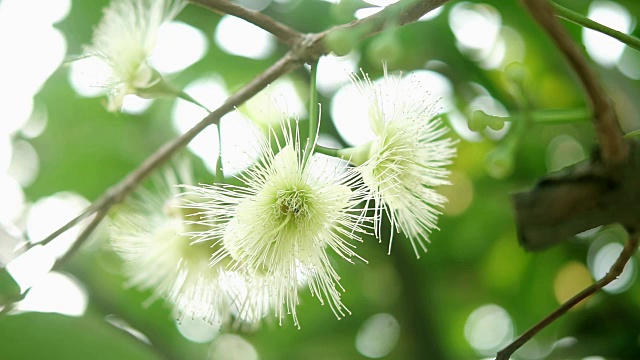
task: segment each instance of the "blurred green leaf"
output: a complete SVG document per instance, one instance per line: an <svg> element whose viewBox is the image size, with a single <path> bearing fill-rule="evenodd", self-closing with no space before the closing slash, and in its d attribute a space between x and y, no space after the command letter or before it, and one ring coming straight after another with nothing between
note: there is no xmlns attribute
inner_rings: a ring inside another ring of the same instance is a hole
<svg viewBox="0 0 640 360"><path fill-rule="evenodd" d="M6 268L2 268L4 269L0 269L0 305L7 305L8 303L20 298L21 294L19 285L15 281L11 275L7 272Z"/></svg>
<svg viewBox="0 0 640 360"><path fill-rule="evenodd" d="M87 316L78 318L52 313L24 313L19 315L7 316L0 318L0 336L3 344L0 348L0 359L21 360L39 359L58 360L81 359L104 360L120 359L142 360L161 359L159 355L153 352L151 348L103 320Z"/></svg>

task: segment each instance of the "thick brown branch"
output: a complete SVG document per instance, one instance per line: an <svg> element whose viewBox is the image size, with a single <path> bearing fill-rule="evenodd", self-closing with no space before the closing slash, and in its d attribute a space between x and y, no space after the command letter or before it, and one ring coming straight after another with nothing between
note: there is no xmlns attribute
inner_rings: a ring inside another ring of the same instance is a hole
<svg viewBox="0 0 640 360"><path fill-rule="evenodd" d="M558 308L528 330L497 354L496 360L508 360L513 353L540 331L559 318L576 305L595 293L616 279L622 272L626 264L634 253L637 251L640 233L632 233L625 247L607 274L601 279L583 290Z"/></svg>
<svg viewBox="0 0 640 360"><path fill-rule="evenodd" d="M359 35L359 40L372 36L388 28L400 26L415 22L424 15L433 10L442 6L450 0L404 0L386 7L384 11L379 12L371 16L342 25L334 27L317 35L323 38L331 33L347 29L356 30L354 33ZM323 47L320 53L324 55L330 51Z"/></svg>
<svg viewBox="0 0 640 360"><path fill-rule="evenodd" d="M622 137L622 132L617 121L617 117L610 100L595 74L589 66L583 54L554 15L553 8L547 0L522 0L534 18L545 30L565 57L578 76L587 94L593 110L595 127L602 148L603 158L607 164L615 164L623 162L627 158L628 148Z"/></svg>
<svg viewBox="0 0 640 360"><path fill-rule="evenodd" d="M226 0L190 0L191 3L195 4L214 11L220 13L232 15L245 20L271 33L284 43L292 46L298 43L303 36L302 34L262 13L250 10Z"/></svg>

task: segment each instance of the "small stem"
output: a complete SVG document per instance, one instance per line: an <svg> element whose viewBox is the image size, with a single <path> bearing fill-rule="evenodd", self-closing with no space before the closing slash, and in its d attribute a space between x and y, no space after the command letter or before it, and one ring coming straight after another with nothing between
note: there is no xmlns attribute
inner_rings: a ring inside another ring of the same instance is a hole
<svg viewBox="0 0 640 360"><path fill-rule="evenodd" d="M535 110L531 112L531 118L534 123L543 124L562 124L583 122L592 120L593 116L589 110L585 109L563 109L559 110Z"/></svg>
<svg viewBox="0 0 640 360"><path fill-rule="evenodd" d="M631 138L636 137L640 135L640 129L629 132L623 136L626 138Z"/></svg>
<svg viewBox="0 0 640 360"><path fill-rule="evenodd" d="M316 143L317 135L318 131L319 115L319 109L317 87L317 76L318 60L311 63L310 83L309 100L309 110L308 133L307 144L306 148L309 154L311 153Z"/></svg>
<svg viewBox="0 0 640 360"><path fill-rule="evenodd" d="M558 308L528 330L497 354L496 360L508 360L513 353L540 331L563 315L572 308L616 279L621 274L632 255L637 251L639 238L640 233L635 233L630 235L628 242L616 261L612 266L607 274L600 280L586 288L569 300L564 303Z"/></svg>
<svg viewBox="0 0 640 360"><path fill-rule="evenodd" d="M555 11L557 16L574 23L609 36L614 38L631 47L639 51L640 51L640 39L634 37L613 29L594 21L579 13L552 2L551 4Z"/></svg>
<svg viewBox="0 0 640 360"><path fill-rule="evenodd" d="M339 155L339 149L334 149L321 146L316 144L314 148L314 152L330 156L339 158L343 158L343 157Z"/></svg>
<svg viewBox="0 0 640 360"><path fill-rule="evenodd" d="M79 250L82 245L88 240L90 236L100 223L106 216L108 212L107 210L100 210L96 212L95 216L88 225L84 228L75 241L71 247L62 257L58 259L54 265L53 269L58 269L75 254L75 252Z"/></svg>
<svg viewBox="0 0 640 360"><path fill-rule="evenodd" d="M554 8L547 0L522 0L525 6L539 25L543 28L575 72L582 84L588 98L593 111L593 121L602 151L602 156L605 163L611 165L623 163L627 158L629 150L627 143L624 141L615 110L607 93L600 83L598 77L590 67L584 55L573 40L555 17Z"/></svg>
<svg viewBox="0 0 640 360"><path fill-rule="evenodd" d="M37 242L29 242L27 248L30 249L37 245L45 245L47 244L71 228L86 218L94 213L98 209L97 203L94 203L77 216L58 229L42 240Z"/></svg>
<svg viewBox="0 0 640 360"><path fill-rule="evenodd" d="M218 143L218 156L216 164L215 182L218 183L223 183L224 181L224 172L222 160L222 142L221 127L221 123L220 121L217 125Z"/></svg>
<svg viewBox="0 0 640 360"><path fill-rule="evenodd" d="M550 125L576 123L588 121L591 121L592 117L591 112L585 109L561 109L557 110L533 110L528 114L532 123ZM512 115L505 117L488 114L481 110L480 116L488 120L495 119L506 122L509 121L520 121L526 116L521 112L515 112L510 114Z"/></svg>
<svg viewBox="0 0 640 360"><path fill-rule="evenodd" d="M195 105L198 106L203 109L208 113L209 113L213 112L204 105L196 100L188 94L183 91L179 91L177 94L178 97Z"/></svg>

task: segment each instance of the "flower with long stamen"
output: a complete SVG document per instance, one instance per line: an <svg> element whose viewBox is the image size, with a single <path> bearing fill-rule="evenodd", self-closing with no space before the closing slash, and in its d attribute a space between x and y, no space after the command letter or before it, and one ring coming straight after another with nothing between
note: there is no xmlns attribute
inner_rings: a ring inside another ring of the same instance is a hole
<svg viewBox="0 0 640 360"><path fill-rule="evenodd" d="M180 182L192 183L189 179L189 175L176 176L173 171L166 171L163 179L157 183L158 195L147 191L142 192L128 204L128 208L117 214L111 228L111 241L115 250L124 260L124 269L131 285L144 289L153 289L154 298L163 298L174 305L180 319L186 316L203 319L212 323L228 323L233 317L246 322L257 322L269 309L268 297L261 278L245 279L241 274L225 269L223 262L212 267L209 263L212 254L215 250L208 244L201 243L193 244L190 238L183 234L194 230L194 224L189 224L185 221L192 218L187 210L180 206L187 200L178 196L176 185ZM206 230L201 224L197 229Z"/></svg>
<svg viewBox="0 0 640 360"><path fill-rule="evenodd" d="M380 235L381 216L384 212L389 219L392 227L389 252L392 246L394 232L403 232L409 239L418 258L420 248L425 252L429 233L437 227L436 222L446 198L437 192L435 187L448 184L447 178L449 171L445 168L455 155L455 141L444 136L448 130L436 117L436 102L429 100L429 95L418 82L410 78L388 75L386 68L383 80L373 82L366 73L361 77L353 74L352 82L367 101L370 126L376 136L374 140L358 147L340 150L339 154L353 162L371 192L372 201L368 203L375 210L376 234Z"/></svg>
<svg viewBox="0 0 640 360"><path fill-rule="evenodd" d="M339 319L349 311L341 302L340 278L329 259L328 248L350 263L355 256L353 241L361 241L359 234L367 232L368 220L362 210L355 207L366 193L362 183L358 183L357 174L343 165L338 167L318 155L309 154L301 148L296 124L295 133L288 125L283 125L284 143L276 143L277 153L272 149L271 142L264 138L260 143L260 160L240 177L245 186L220 185L188 187L187 193L202 198L204 202L192 204L203 219L200 223L209 225L226 218L227 224L223 227L216 227L206 232L193 233L197 241L210 242L221 245L221 250L211 259L214 265L231 257L231 268L248 273L249 277L258 275L266 277L276 317L281 320L289 312L298 327L296 308L299 302L298 289L301 284L307 284L312 292L323 304L327 303Z"/></svg>
<svg viewBox="0 0 640 360"><path fill-rule="evenodd" d="M102 84L109 92L108 111L116 111L121 108L124 97L128 94L137 94L144 97L154 97L167 94L178 95L177 91L164 82L160 74L150 66L148 60L156 45L157 36L161 25L173 19L186 4L186 0L113 0L104 11L103 17L93 34L92 44L85 49L85 56L93 56L103 61L109 66L111 73L106 83Z"/></svg>

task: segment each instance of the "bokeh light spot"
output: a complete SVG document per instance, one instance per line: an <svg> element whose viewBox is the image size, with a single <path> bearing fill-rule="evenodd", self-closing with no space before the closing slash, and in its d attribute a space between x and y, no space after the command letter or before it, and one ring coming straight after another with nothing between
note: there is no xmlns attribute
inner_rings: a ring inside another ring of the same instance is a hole
<svg viewBox="0 0 640 360"><path fill-rule="evenodd" d="M217 77L208 77L195 80L187 85L184 91L210 109L214 109L221 105L228 96L225 86ZM195 137L187 146L189 150L202 159L206 167L211 173L215 173L216 164L218 157L218 138L217 127L212 125L208 127ZM189 130L206 116L207 112L195 104L182 100L178 100L175 104L172 113L172 121L175 128L179 134L183 134Z"/></svg>
<svg viewBox="0 0 640 360"><path fill-rule="evenodd" d="M618 68L620 72L629 78L635 80L640 80L640 52L635 49L626 48L623 53L618 63Z"/></svg>
<svg viewBox="0 0 640 360"><path fill-rule="evenodd" d="M6 225L13 224L21 217L25 207L25 196L19 183L11 177L0 173L0 225Z"/></svg>
<svg viewBox="0 0 640 360"><path fill-rule="evenodd" d="M209 359L214 360L258 360L258 354L252 344L240 336L232 334L222 334L213 342L210 348L210 352Z"/></svg>
<svg viewBox="0 0 640 360"><path fill-rule="evenodd" d="M20 288L22 293L31 287L47 274L54 264L55 258L52 253L40 245L37 245L12 260L7 264L6 268Z"/></svg>
<svg viewBox="0 0 640 360"><path fill-rule="evenodd" d="M419 19L418 21L427 21L431 20L435 18L443 12L444 6L439 6L441 7L432 10L427 13L420 18Z"/></svg>
<svg viewBox="0 0 640 360"><path fill-rule="evenodd" d="M78 281L65 274L57 272L49 272L34 283L31 289L23 301L18 303L17 310L27 312L27 311L38 312L51 312L58 313L70 316L82 316L86 310L88 302L88 296L86 291Z"/></svg>
<svg viewBox="0 0 640 360"><path fill-rule="evenodd" d="M625 45L618 40L611 37L587 28L583 28L582 32L584 45L588 53L595 61L604 66L609 67L615 65L622 55ZM621 5L617 3L609 1L593 1L589 7L588 18L616 30L626 34L630 33L632 20L629 11Z"/></svg>
<svg viewBox="0 0 640 360"><path fill-rule="evenodd" d="M562 304L593 283L593 280L589 271L585 265L576 261L570 261L559 270L554 280L554 291L556 299L560 305ZM574 309L584 305L584 301L574 307Z"/></svg>
<svg viewBox="0 0 640 360"><path fill-rule="evenodd" d="M285 118L303 118L307 117L307 109L305 105L306 98L303 99L294 82L290 79L285 77L275 81L248 101L245 104L241 109L256 124L266 131L271 127L279 128L281 121Z"/></svg>
<svg viewBox="0 0 640 360"><path fill-rule="evenodd" d="M447 197L448 201L443 209L443 213L450 216L456 216L462 214L471 205L473 198L473 184L470 178L463 172L455 171L450 174L449 178L452 184L453 185L439 187L438 190L441 194Z"/></svg>
<svg viewBox="0 0 640 360"><path fill-rule="evenodd" d="M221 49L230 54L255 59L267 59L275 50L276 45L274 36L262 29L242 19L228 15L224 15L217 25L214 36L215 42Z"/></svg>
<svg viewBox="0 0 640 360"><path fill-rule="evenodd" d="M395 3L399 1L397 0L364 0L364 2L365 2L372 5L381 7L385 7Z"/></svg>
<svg viewBox="0 0 640 360"><path fill-rule="evenodd" d="M204 56L208 49L207 37L202 31L194 27L179 21L173 21L162 25L158 32L157 43L153 53L149 59L150 64L161 73L175 73L183 70L200 60Z"/></svg>
<svg viewBox="0 0 640 360"><path fill-rule="evenodd" d="M373 81L375 87L384 82L384 92L386 96L381 97L381 106L385 109L394 109L398 96L416 97L428 95L428 101L436 102L437 110L446 112L453 108L452 88L449 80L437 72L426 70L420 70L407 73L400 81L385 81L383 77ZM354 146L363 144L376 138L374 133L370 126L369 110L370 100L360 92L354 84L350 83L338 90L333 97L330 110L332 119L339 134L349 145ZM419 88L415 93L406 93L405 89L414 89ZM413 85L407 86L407 82ZM416 99L420 102L424 99Z"/></svg>
<svg viewBox="0 0 640 360"><path fill-rule="evenodd" d="M355 52L352 52L347 55L339 57L332 54L325 56L318 64L318 69L317 80L318 90L323 94L327 96L331 95L343 85L348 82L348 76L357 70L357 64L360 56Z"/></svg>
<svg viewBox="0 0 640 360"><path fill-rule="evenodd" d="M453 6L449 13L449 24L456 38L458 46L463 53L467 54L474 60L481 60L487 58L491 53L498 38L501 25L501 17L497 10L492 6L485 4L473 4L465 2L461 2Z"/></svg>
<svg viewBox="0 0 640 360"><path fill-rule="evenodd" d="M32 243L40 241L46 237L82 212L87 207L90 205L89 201L76 193L68 192L60 192L51 196L39 199L36 203L31 206L27 215L26 226L28 237ZM65 253L78 236L83 226L87 219L59 236L50 243L46 245L47 250L52 252L53 256L59 257Z"/></svg>
<svg viewBox="0 0 640 360"><path fill-rule="evenodd" d="M358 331L356 338L355 345L359 353L368 358L380 358L389 354L395 347L400 337L400 325L396 319L391 314L381 313L372 316L363 323Z"/></svg>
<svg viewBox="0 0 640 360"><path fill-rule="evenodd" d="M4 135L0 134L0 173L7 171L10 165L12 159L13 147L12 149L11 139L8 135Z"/></svg>
<svg viewBox="0 0 640 360"><path fill-rule="evenodd" d="M546 155L546 162L547 168L550 172L559 170L563 168L574 164L585 159L586 158L586 154L581 144L577 142L574 138L568 135L559 135L552 139L547 148Z"/></svg>
<svg viewBox="0 0 640 360"><path fill-rule="evenodd" d="M608 243L600 247L598 241L595 241L589 249L588 264L590 271L595 279L600 279L605 276L617 259L624 248L622 244L615 242ZM602 289L610 293L619 293L628 289L633 283L636 276L635 259L631 258L627 263L618 278L614 280Z"/></svg>
<svg viewBox="0 0 640 360"><path fill-rule="evenodd" d="M154 101L151 99L145 99L132 94L129 94L124 97L121 109L121 112L135 115L144 113L151 105Z"/></svg>
<svg viewBox="0 0 640 360"><path fill-rule="evenodd" d="M499 306L494 304L488 304L480 307L473 311L468 318L465 324L464 331L465 337L471 346L477 351L482 354L487 355L494 352L511 341L514 333L514 328L512 320L506 310Z"/></svg>
<svg viewBox="0 0 640 360"><path fill-rule="evenodd" d="M356 10L354 14L354 16L358 19L363 19L373 15L383 10L385 8L381 7L364 7L366 8L361 8Z"/></svg>
<svg viewBox="0 0 640 360"><path fill-rule="evenodd" d="M176 321L176 325L180 333L187 339L193 342L200 343L206 343L214 339L219 333L221 325L220 321L214 321L214 323L209 323L203 319L186 316L179 321Z"/></svg>
<svg viewBox="0 0 640 360"><path fill-rule="evenodd" d="M222 117L220 124L222 133L222 157L225 176L232 176L239 173L247 168L257 160L259 156L259 150L257 146L259 138L263 136L258 127L238 112L233 112Z"/></svg>
<svg viewBox="0 0 640 360"><path fill-rule="evenodd" d="M86 97L97 97L103 95L106 91L104 85L108 83L111 72L111 70L108 64L97 57L93 56L75 60L70 63L69 77L68 78L71 86L77 94Z"/></svg>
<svg viewBox="0 0 640 360"><path fill-rule="evenodd" d="M345 142L352 146L363 144L376 138L375 134L370 127L368 115L368 101L366 97L361 94L353 84L348 84L337 91L333 97L331 104L331 117L339 134Z"/></svg>

